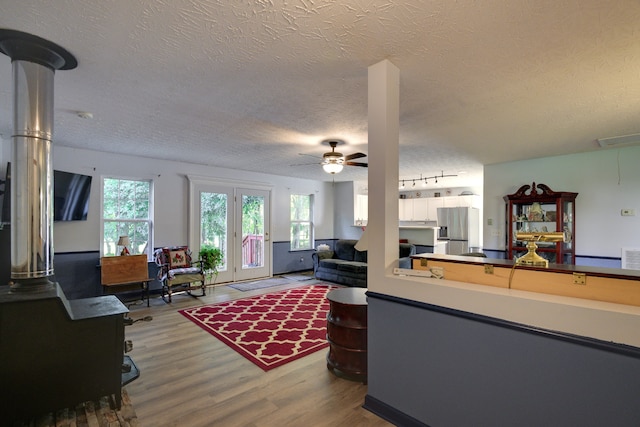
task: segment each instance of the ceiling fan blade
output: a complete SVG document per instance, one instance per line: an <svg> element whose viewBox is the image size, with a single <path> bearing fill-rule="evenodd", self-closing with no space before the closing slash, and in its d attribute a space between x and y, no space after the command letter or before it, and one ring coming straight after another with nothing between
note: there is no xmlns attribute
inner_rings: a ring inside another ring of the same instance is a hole
<svg viewBox="0 0 640 427"><path fill-rule="evenodd" d="M355 153L345 156L345 160L351 160L359 158L366 157L367 155L363 153L359 152Z"/></svg>
<svg viewBox="0 0 640 427"><path fill-rule="evenodd" d="M345 162L344 164L349 166L353 166L368 167L368 165L367 163L355 162Z"/></svg>
<svg viewBox="0 0 640 427"><path fill-rule="evenodd" d="M312 162L314 163L305 163L293 164L288 165L290 166L303 166L314 165L318 165L321 163L317 162Z"/></svg>

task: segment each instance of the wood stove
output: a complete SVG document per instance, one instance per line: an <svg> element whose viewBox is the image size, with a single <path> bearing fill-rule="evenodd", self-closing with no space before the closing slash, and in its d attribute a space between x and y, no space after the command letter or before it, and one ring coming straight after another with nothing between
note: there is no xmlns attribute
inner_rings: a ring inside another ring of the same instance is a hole
<svg viewBox="0 0 640 427"><path fill-rule="evenodd" d="M69 301L57 282L53 282L53 247L51 138L53 131L53 77L55 70L74 69L77 65L76 59L65 49L39 37L17 31L0 29L0 51L12 59L14 91L14 121L11 193L11 279L8 285L0 284L0 409L4 421L30 418L105 396L112 396L116 406L120 408L124 351L124 315L129 311L114 295ZM127 376L129 380L137 376L129 372Z"/></svg>

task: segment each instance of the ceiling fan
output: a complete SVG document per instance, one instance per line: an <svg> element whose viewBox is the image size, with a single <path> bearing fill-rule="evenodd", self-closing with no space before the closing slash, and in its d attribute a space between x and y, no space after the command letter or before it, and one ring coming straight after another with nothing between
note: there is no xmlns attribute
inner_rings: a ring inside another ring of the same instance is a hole
<svg viewBox="0 0 640 427"><path fill-rule="evenodd" d="M367 155L359 152L348 155L335 151L337 145L343 142L339 140L326 140L322 142L331 146L331 152L324 153L323 155L321 164L324 171L330 174L335 174L341 172L344 166L351 166L368 167L368 163L357 162L353 162L350 160L366 157Z"/></svg>

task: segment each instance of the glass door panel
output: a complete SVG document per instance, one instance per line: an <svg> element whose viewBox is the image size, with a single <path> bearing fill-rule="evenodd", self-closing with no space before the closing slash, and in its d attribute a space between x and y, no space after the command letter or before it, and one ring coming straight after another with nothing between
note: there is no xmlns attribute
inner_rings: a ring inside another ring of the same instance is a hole
<svg viewBox="0 0 640 427"><path fill-rule="evenodd" d="M217 268L220 271L227 271L226 263L227 257L227 235L228 229L227 222L228 200L228 194L203 192L200 195L200 201L201 235L200 244L201 248L205 246L212 247L220 249L224 257L223 265Z"/></svg>
<svg viewBox="0 0 640 427"><path fill-rule="evenodd" d="M232 189L221 189L215 190L204 190L199 192L199 247L193 248L195 257L197 257L196 249L198 252L203 246L208 246L220 249L223 255L223 264L218 267L218 276L214 278L216 283L228 282L233 280L233 259L229 255L234 253L231 250L233 243L231 238L233 225L232 218L233 202L233 193ZM209 279L209 284L213 281Z"/></svg>
<svg viewBox="0 0 640 427"><path fill-rule="evenodd" d="M268 226L269 222L269 192L261 190L239 189L237 195L239 203L238 216L238 222L241 226L240 240L237 244L240 252L237 257L241 262L240 270L236 272L236 280L246 280L270 276L270 247Z"/></svg>

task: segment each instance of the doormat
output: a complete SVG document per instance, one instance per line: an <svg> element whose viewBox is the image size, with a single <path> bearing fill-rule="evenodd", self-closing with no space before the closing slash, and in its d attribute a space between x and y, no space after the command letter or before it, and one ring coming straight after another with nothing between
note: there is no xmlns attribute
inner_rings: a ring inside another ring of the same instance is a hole
<svg viewBox="0 0 640 427"><path fill-rule="evenodd" d="M295 281L305 281L310 280L315 278L312 274L289 274L287 275L283 275L284 278Z"/></svg>
<svg viewBox="0 0 640 427"><path fill-rule="evenodd" d="M326 298L327 292L340 287L326 283L321 283L288 290L220 303L180 310L181 314L217 338L265 371L273 369L327 347L326 331L327 315L330 305Z"/></svg>
<svg viewBox="0 0 640 427"><path fill-rule="evenodd" d="M292 281L286 278L280 277L276 277L272 278L249 282L243 282L231 284L230 283L229 287L241 291L247 291L266 288L280 285L292 283Z"/></svg>

